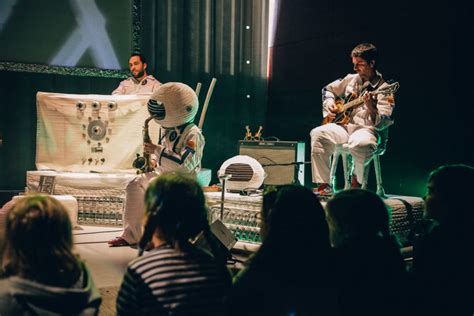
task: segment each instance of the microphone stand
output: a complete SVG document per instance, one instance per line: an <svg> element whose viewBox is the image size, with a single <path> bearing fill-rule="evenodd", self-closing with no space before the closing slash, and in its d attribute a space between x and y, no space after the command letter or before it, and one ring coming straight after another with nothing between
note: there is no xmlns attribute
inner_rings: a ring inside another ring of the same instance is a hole
<svg viewBox="0 0 474 316"><path fill-rule="evenodd" d="M224 206L225 190L226 190L225 186L226 180L230 179L233 176L230 174L221 174L217 176L222 183L221 200L220 217L220 219L223 223L224 221L223 217L224 211Z"/></svg>

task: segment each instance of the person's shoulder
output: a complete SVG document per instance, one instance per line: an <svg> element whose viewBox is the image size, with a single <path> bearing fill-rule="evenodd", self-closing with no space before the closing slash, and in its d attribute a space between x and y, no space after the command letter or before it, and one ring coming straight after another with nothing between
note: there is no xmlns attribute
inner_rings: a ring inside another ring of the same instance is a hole
<svg viewBox="0 0 474 316"><path fill-rule="evenodd" d="M159 82L153 75L149 75L145 78L148 80L154 82L158 82L159 84Z"/></svg>
<svg viewBox="0 0 474 316"><path fill-rule="evenodd" d="M120 82L120 84L128 84L133 82L133 77L129 77L125 79Z"/></svg>
<svg viewBox="0 0 474 316"><path fill-rule="evenodd" d="M135 270L141 266L146 264L151 261L158 259L163 256L176 255L177 251L172 247L168 245L166 245L161 247L155 248L147 252L142 256L136 258L129 262L128 266L130 270Z"/></svg>
<svg viewBox="0 0 474 316"><path fill-rule="evenodd" d="M202 136L202 132L200 128L195 124L191 122L182 127L181 132L182 137L189 138L196 137L194 136L198 135Z"/></svg>
<svg viewBox="0 0 474 316"><path fill-rule="evenodd" d="M193 125L183 132L185 138L188 139L193 139L197 138L198 139L203 143L205 138L201 130L198 126L193 123Z"/></svg>
<svg viewBox="0 0 474 316"><path fill-rule="evenodd" d="M202 134L202 131L201 130L196 124L192 123L188 130L190 134L191 133L195 133Z"/></svg>

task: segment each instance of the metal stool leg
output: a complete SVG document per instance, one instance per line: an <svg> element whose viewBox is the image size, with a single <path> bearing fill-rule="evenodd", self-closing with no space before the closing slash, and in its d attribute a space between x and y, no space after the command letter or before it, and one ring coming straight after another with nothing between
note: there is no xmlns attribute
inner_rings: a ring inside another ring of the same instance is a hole
<svg viewBox="0 0 474 316"><path fill-rule="evenodd" d="M350 188L351 186L351 177L353 170L353 160L351 155L347 152L343 152L342 155L343 159L344 179L345 179L344 184L344 189L346 190Z"/></svg>
<svg viewBox="0 0 474 316"><path fill-rule="evenodd" d="M336 191L336 171L339 158L340 154L340 153L336 148L336 150L333 154L331 159L330 178L330 182L329 184L332 188L335 193Z"/></svg>
<svg viewBox="0 0 474 316"><path fill-rule="evenodd" d="M380 155L375 155L373 159L374 163L374 167L376 176L377 192L376 190L377 195L378 195L383 198L386 198L386 195L383 187L382 180L381 172L380 159Z"/></svg>
<svg viewBox="0 0 474 316"><path fill-rule="evenodd" d="M367 187L370 170L370 166L372 159L371 159L364 165L363 174L363 178L359 180L361 184L361 188L364 189L368 188Z"/></svg>

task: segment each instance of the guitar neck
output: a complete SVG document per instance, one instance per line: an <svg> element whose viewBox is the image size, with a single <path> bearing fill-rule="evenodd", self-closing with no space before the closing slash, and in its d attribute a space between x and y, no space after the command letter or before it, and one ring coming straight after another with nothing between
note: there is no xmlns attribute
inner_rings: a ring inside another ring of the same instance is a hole
<svg viewBox="0 0 474 316"><path fill-rule="evenodd" d="M343 105L343 109L342 112L347 111L348 109L356 107L364 103L363 97L361 96Z"/></svg>

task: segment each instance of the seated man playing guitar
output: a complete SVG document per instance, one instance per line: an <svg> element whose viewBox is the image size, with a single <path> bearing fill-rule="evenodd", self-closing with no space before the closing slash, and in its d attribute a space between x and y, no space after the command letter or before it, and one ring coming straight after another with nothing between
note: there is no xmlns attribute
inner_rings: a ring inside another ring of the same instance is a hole
<svg viewBox="0 0 474 316"><path fill-rule="evenodd" d="M352 51L351 56L355 74L350 74L329 84L322 89L323 109L323 120L322 125L315 128L310 132L311 142L312 181L317 184L316 191L323 195L332 194L332 189L329 184L330 180L330 158L338 144L347 146L353 158L354 166L352 177L352 187L360 187L360 181L363 176L364 165L370 161L374 152L377 148L378 133L393 123L391 117L394 105L394 98L393 93L398 89L398 83L389 84L383 80L382 75L376 70L377 49L373 44L365 43L357 45Z"/></svg>

